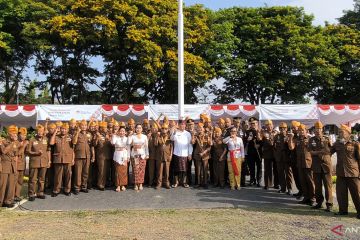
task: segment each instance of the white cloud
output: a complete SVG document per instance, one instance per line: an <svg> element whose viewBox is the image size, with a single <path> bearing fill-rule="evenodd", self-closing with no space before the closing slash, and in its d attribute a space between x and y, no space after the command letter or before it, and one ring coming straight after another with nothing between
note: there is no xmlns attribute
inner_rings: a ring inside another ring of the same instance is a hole
<svg viewBox="0 0 360 240"><path fill-rule="evenodd" d="M288 5L295 6L300 6L304 7L306 13L314 15L315 19L314 24L317 25L324 25L326 21L330 23L338 23L337 19L343 15L343 10L353 9L354 1L352 0L291 0ZM278 3L281 1L275 1Z"/></svg>

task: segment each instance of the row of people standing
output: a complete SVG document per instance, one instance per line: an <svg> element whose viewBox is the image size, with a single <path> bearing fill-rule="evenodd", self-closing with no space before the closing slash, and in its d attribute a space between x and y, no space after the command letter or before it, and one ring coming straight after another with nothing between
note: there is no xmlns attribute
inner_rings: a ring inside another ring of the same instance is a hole
<svg viewBox="0 0 360 240"><path fill-rule="evenodd" d="M95 180L98 190L104 190L109 177L115 184L117 191L124 191L129 184L130 165L132 169L132 180L135 190L142 190L146 172L148 172L148 186L154 183L157 189L163 186L167 188L180 186L188 187L191 182L191 163L195 163L195 186L208 187L209 180L216 186L224 187L228 181L231 189L239 189L245 184L244 177L248 168L250 173L250 183L260 187L262 159L264 159L264 189L281 186L279 192L292 193L292 183L294 179L299 192L298 197L303 196L302 203L311 205L315 208L321 208L322 202L326 200L326 209L330 210L332 205L331 182L331 154L336 152L341 160L339 166L340 186L339 191L349 188L357 210L359 204L354 193L359 184L355 177L359 175L357 168L347 166L349 157L353 157L353 161L359 162L358 144L342 137L343 145L338 142L332 144L322 133L323 126L319 122L315 124L315 137L308 138L305 126L293 120L290 132L286 123L280 123L279 132L274 132L272 121L266 121L262 130L258 129L257 120L251 119L248 127L237 118L221 120L213 127L209 116L203 115L199 124L189 119L177 123L164 119L162 125L159 120L154 120L151 126L148 121L136 125L132 119L127 125L112 120L98 123L94 121L77 123L75 122L40 125L36 128L37 135L28 141L24 133L27 129L9 126L9 138L1 142L1 157L3 165L1 174L1 204L11 205L10 196L18 200L20 193L16 194L21 188L25 154L30 157L29 199L45 198L44 187L47 173L47 183L53 185L52 196L57 196L62 188L65 194L87 192ZM345 156L340 147L344 146L354 152ZM340 200L342 207L340 212L347 213L345 202ZM343 135L351 131L343 126L340 132ZM8 174L8 161L10 164L13 174ZM325 185L325 199L322 194L322 185Z"/></svg>

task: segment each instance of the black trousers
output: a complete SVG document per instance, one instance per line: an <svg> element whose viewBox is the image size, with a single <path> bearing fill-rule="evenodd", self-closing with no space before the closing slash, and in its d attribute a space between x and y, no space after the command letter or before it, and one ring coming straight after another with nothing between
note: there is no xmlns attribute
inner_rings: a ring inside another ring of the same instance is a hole
<svg viewBox="0 0 360 240"><path fill-rule="evenodd" d="M253 183L260 183L262 176L262 162L260 157L258 153L256 152L251 151L249 152L248 153L248 162L250 174L250 182Z"/></svg>

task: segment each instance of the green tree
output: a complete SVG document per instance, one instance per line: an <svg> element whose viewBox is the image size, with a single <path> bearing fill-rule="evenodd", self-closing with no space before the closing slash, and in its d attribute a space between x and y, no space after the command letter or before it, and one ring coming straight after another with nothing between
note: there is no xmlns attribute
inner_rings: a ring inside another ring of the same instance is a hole
<svg viewBox="0 0 360 240"><path fill-rule="evenodd" d="M216 37L211 45L215 46L212 58L219 58L215 62L217 66L218 77L222 77L226 80L223 89L214 89L214 93L218 96L216 101L223 102L232 102L236 98L256 105L261 99L261 103L302 103L307 102L313 90L320 85L330 84L339 73L336 64L336 51L329 47L330 41L323 36L321 27L316 27L312 25L313 16L305 14L303 8L289 7L267 7L263 8L236 8L220 10L215 17L213 27ZM220 40L225 34L225 43Z"/></svg>
<svg viewBox="0 0 360 240"><path fill-rule="evenodd" d="M177 0L152 0L148 1L119 1L123 4L109 9L112 13L108 14L110 20L114 22L116 30L112 36L106 39L102 55L106 63L105 70L105 80L102 84L107 102L140 102L177 103L177 95L173 92L177 87ZM205 44L213 37L208 25L208 20L209 11L200 5L196 5L185 9L185 84L186 92L185 101L189 103L198 102L194 93L215 75L211 66L205 59Z"/></svg>
<svg viewBox="0 0 360 240"><path fill-rule="evenodd" d="M18 91L21 87L21 83L23 80L23 73L27 66L28 61L32 54L32 47L22 34L23 29L23 25L25 22L30 20L30 16L27 10L27 0L0 0L0 84L3 88L0 92L1 102L8 103L15 103L17 99L17 95Z"/></svg>

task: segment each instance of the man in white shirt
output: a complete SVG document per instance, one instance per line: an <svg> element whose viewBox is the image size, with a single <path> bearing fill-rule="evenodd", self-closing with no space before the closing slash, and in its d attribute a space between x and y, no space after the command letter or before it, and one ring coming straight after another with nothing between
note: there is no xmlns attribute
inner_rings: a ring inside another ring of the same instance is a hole
<svg viewBox="0 0 360 240"><path fill-rule="evenodd" d="M172 187L176 188L179 184L179 180L182 187L188 188L189 186L187 182L186 174L188 161L191 160L193 148L192 145L192 137L189 132L185 130L186 126L186 122L183 120L179 120L179 124L178 129L172 129L171 135L170 139L174 142L174 148L173 155L175 178L175 182Z"/></svg>

